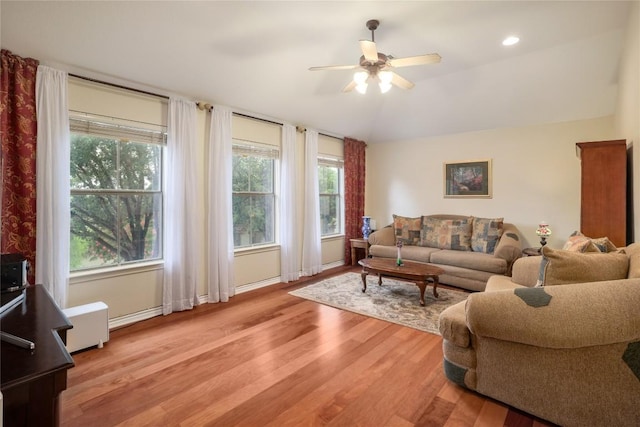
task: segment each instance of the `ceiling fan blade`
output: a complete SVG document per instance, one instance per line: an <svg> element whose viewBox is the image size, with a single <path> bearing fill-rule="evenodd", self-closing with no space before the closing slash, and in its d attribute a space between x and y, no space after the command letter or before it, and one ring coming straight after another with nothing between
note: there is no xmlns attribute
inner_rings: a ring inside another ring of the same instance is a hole
<svg viewBox="0 0 640 427"><path fill-rule="evenodd" d="M309 69L310 71L325 70L344 70L355 69L360 67L360 65L338 65L334 66L322 66L310 67Z"/></svg>
<svg viewBox="0 0 640 427"><path fill-rule="evenodd" d="M431 53L433 54L428 54L416 56L400 58L393 58L388 61L392 67L401 67L430 64L433 63L437 63L441 61L440 55L436 53Z"/></svg>
<svg viewBox="0 0 640 427"><path fill-rule="evenodd" d="M377 50L375 42L367 40L360 40L360 46L364 56L366 60L373 63L377 63L379 59Z"/></svg>
<svg viewBox="0 0 640 427"><path fill-rule="evenodd" d="M391 83L394 85L403 89L409 89L414 88L415 84L393 72L392 73L392 78Z"/></svg>
<svg viewBox="0 0 640 427"><path fill-rule="evenodd" d="M353 90L356 86L357 84L355 81L351 80L342 90L342 92L349 92Z"/></svg>

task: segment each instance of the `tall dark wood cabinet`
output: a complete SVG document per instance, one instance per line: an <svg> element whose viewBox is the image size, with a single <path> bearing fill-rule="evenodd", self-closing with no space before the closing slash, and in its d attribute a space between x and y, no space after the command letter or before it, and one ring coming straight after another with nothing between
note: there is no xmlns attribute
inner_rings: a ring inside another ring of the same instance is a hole
<svg viewBox="0 0 640 427"><path fill-rule="evenodd" d="M627 146L625 140L614 140L610 141L584 142L577 143L577 153L581 160L581 224L580 231L585 235L592 238L607 237L615 245L619 247L626 246L627 242Z"/></svg>

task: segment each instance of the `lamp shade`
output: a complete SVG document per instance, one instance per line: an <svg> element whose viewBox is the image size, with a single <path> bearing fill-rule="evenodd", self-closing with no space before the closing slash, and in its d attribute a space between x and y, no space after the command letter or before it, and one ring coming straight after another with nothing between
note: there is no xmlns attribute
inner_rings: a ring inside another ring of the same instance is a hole
<svg viewBox="0 0 640 427"><path fill-rule="evenodd" d="M552 232L549 226L546 222L542 221L538 226L536 230L536 232L537 236L542 237L548 237L552 235Z"/></svg>

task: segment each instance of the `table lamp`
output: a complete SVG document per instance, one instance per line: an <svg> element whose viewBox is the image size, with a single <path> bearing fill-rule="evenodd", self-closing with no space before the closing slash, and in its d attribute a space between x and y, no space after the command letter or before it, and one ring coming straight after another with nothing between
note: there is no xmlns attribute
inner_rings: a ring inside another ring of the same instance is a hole
<svg viewBox="0 0 640 427"><path fill-rule="evenodd" d="M541 246L545 246L547 242L546 243L546 239L550 236L551 236L552 232L548 225L545 221L541 221L536 230L536 234L540 237L540 242Z"/></svg>

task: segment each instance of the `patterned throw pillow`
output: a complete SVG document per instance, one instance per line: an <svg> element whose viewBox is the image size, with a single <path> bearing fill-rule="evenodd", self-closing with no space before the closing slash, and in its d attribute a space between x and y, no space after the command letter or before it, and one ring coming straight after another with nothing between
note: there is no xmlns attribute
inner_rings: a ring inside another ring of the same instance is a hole
<svg viewBox="0 0 640 427"><path fill-rule="evenodd" d="M584 253L562 250L555 250L545 246L542 250L543 258L541 263L538 282L536 286L546 286L624 279L628 277L629 259L625 251L606 253Z"/></svg>
<svg viewBox="0 0 640 427"><path fill-rule="evenodd" d="M498 242L503 232L503 218L473 218L473 228L471 242L471 247L473 251L491 254L494 252Z"/></svg>
<svg viewBox="0 0 640 427"><path fill-rule="evenodd" d="M605 252L605 253L617 251L617 247L607 238L609 237L600 237L602 238L591 239L591 241L600 252Z"/></svg>
<svg viewBox="0 0 640 427"><path fill-rule="evenodd" d="M566 250L576 252L599 252L599 249L594 245L589 237L585 236L579 231L574 231L576 232L572 233L567 241L563 246L562 250Z"/></svg>
<svg viewBox="0 0 640 427"><path fill-rule="evenodd" d="M451 249L465 251L471 251L470 245L472 228L472 218L460 219L439 219L423 216L422 219L422 226L420 236L420 246L434 247L442 249Z"/></svg>
<svg viewBox="0 0 640 427"><path fill-rule="evenodd" d="M394 222L393 225L395 233L396 242L401 241L405 245L418 245L420 241L421 217L417 217L413 218L400 216L394 214L393 217Z"/></svg>
<svg viewBox="0 0 640 427"><path fill-rule="evenodd" d="M579 231L575 231L569 238L562 249L565 250L577 252L602 252L604 253L616 251L617 247L606 237L604 237L593 239L586 236Z"/></svg>

